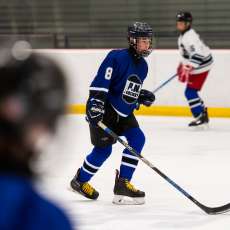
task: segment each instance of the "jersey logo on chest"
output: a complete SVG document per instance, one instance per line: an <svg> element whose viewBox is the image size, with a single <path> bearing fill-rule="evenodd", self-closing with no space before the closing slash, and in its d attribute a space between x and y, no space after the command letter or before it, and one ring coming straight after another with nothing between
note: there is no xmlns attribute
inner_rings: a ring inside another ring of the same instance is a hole
<svg viewBox="0 0 230 230"><path fill-rule="evenodd" d="M142 82L138 76L134 74L133 74L129 76L126 82L126 83L125 87L123 91L122 98L127 104L131 104L136 103L140 93L142 86Z"/></svg>

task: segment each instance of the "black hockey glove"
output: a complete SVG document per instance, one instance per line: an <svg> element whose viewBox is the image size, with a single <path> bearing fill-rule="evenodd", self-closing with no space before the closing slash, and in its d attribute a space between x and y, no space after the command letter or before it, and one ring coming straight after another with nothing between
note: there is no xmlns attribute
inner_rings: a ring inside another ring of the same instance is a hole
<svg viewBox="0 0 230 230"><path fill-rule="evenodd" d="M142 104L146 106L151 106L155 100L155 95L150 91L143 89L142 89L139 96L138 100L138 104Z"/></svg>
<svg viewBox="0 0 230 230"><path fill-rule="evenodd" d="M98 99L94 98L89 98L87 102L86 109L86 113L87 117L86 118L89 122L90 123L95 126L97 125L97 123L103 119L103 116L105 112L104 108L104 104L105 104L103 100Z"/></svg>

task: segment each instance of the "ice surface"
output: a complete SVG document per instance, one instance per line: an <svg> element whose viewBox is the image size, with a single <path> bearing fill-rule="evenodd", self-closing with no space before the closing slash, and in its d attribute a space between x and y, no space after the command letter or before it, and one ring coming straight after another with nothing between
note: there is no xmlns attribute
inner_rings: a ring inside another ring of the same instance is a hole
<svg viewBox="0 0 230 230"><path fill-rule="evenodd" d="M90 201L75 193L68 190L70 181L82 163L86 154L90 152L92 147L90 143L88 127L83 116L68 115L63 123L59 133L53 143L48 146L38 165L39 170L42 174L42 181L38 186L40 190L64 207L73 220L77 222L78 229L87 230L96 229L105 230L128 229L137 230L142 229L146 230L151 229L180 229L184 230L189 229L215 230L230 229L230 213L210 217L201 210L147 166L140 162L132 180L133 184L146 192L146 204L139 206L117 206L112 204L115 169L119 168L123 146L118 143L114 145L111 157L107 160L91 182L100 193L99 201ZM190 130L187 125L191 118L149 117L139 116L138 121L146 136L146 144L143 150L142 154L157 167L203 204L210 206L218 206L230 202L230 119L211 119L210 128L204 131Z"/></svg>

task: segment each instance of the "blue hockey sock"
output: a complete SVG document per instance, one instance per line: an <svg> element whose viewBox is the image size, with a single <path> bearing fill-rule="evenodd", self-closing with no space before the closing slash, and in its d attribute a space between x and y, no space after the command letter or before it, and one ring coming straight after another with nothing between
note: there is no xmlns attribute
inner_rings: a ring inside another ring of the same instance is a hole
<svg viewBox="0 0 230 230"><path fill-rule="evenodd" d="M204 104L203 100L199 97L198 92L197 90L189 88L188 86L185 91L185 96L187 99L189 106L194 117L198 117L204 110Z"/></svg>
<svg viewBox="0 0 230 230"><path fill-rule="evenodd" d="M123 178L127 179L130 181L135 170L137 166L138 162L138 158L131 153L131 152L126 149L123 152L122 156L122 160L120 168L120 177ZM144 134L140 128L134 128L127 130L123 135L125 136L130 146L135 149L138 153L141 153L143 147L145 142L145 138Z"/></svg>
<svg viewBox="0 0 230 230"><path fill-rule="evenodd" d="M78 177L79 181L84 182L86 182L90 180L96 173L104 162L110 155L112 151L112 145L109 146L104 148L96 147L94 147L92 151L85 159L83 165L80 169L80 172Z"/></svg>

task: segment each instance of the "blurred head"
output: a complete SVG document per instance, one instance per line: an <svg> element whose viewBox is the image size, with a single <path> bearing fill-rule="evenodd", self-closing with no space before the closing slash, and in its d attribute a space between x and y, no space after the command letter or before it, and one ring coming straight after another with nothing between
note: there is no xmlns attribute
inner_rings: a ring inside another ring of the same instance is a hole
<svg viewBox="0 0 230 230"><path fill-rule="evenodd" d="M128 27L128 41L130 46L135 52L137 57L146 57L151 53L152 49L152 41L153 33L152 29L147 23L141 22L136 22L134 23Z"/></svg>
<svg viewBox="0 0 230 230"><path fill-rule="evenodd" d="M54 133L57 121L60 116L65 110L66 90L66 82L63 73L55 63L48 58L35 53L28 49L24 49L28 43L24 42L16 42L12 49L5 49L0 55L0 160L5 159L10 164L16 162L23 165L28 165L30 160L36 152L36 145L39 140L46 135Z"/></svg>
<svg viewBox="0 0 230 230"><path fill-rule="evenodd" d="M190 12L182 11L180 12L178 12L176 16L176 26L178 31L182 33L186 31L191 28L192 22L193 19L191 14Z"/></svg>

